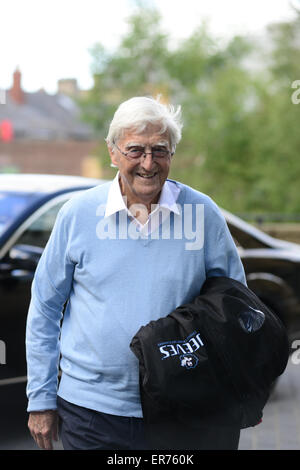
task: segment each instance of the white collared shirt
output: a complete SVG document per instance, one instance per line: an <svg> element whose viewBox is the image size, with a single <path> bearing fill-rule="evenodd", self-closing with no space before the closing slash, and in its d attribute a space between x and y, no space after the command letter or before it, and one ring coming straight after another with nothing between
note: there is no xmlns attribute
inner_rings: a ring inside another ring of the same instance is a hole
<svg viewBox="0 0 300 470"><path fill-rule="evenodd" d="M137 229L142 234L146 236L155 231L158 227L170 214L170 212L174 212L176 214L181 214L176 203L180 190L178 186L174 183L172 181L166 180L162 188L160 198L157 204L153 205L154 209L149 215L147 222L143 224L136 218L133 215L125 204L121 191L119 181L119 171L113 180L109 190L104 218L107 217L120 211L125 210L132 221L137 225ZM154 217L159 209L161 216L159 217Z"/></svg>

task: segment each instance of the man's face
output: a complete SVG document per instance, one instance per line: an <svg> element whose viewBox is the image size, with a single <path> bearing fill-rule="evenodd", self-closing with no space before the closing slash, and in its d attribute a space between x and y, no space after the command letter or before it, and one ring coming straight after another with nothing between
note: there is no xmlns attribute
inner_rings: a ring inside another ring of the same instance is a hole
<svg viewBox="0 0 300 470"><path fill-rule="evenodd" d="M150 153L152 147L161 147L170 150L170 142L168 132L160 135L159 128L151 125L141 134L137 134L133 131L126 132L122 138L115 143L122 152L126 153L130 150L137 147L143 147L148 155L142 157L136 161L127 159L115 146L109 149L111 160L119 169L120 175L120 186L123 195L127 197L127 203L130 208L130 204L143 204L149 206L158 202L159 196L164 183L169 173L171 160L171 156L158 160L153 159Z"/></svg>

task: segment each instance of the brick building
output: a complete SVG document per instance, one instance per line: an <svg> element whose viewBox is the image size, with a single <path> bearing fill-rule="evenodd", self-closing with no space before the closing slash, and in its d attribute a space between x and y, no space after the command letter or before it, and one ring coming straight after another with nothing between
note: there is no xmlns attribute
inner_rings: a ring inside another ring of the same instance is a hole
<svg viewBox="0 0 300 470"><path fill-rule="evenodd" d="M74 98L78 97L80 93L75 80L59 80L57 94L51 95L42 90L30 93L23 91L21 83L21 73L18 69L14 72L12 87L5 92L5 99L0 106L0 172L14 171L24 173L35 173L68 174L100 177L101 173L97 158L93 156L97 146L97 142L91 128L80 119L80 112Z"/></svg>

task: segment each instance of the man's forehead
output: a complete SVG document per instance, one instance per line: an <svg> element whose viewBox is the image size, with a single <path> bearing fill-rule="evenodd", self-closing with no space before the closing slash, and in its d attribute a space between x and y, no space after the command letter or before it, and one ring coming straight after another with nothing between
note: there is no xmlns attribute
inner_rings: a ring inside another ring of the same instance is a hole
<svg viewBox="0 0 300 470"><path fill-rule="evenodd" d="M141 146L145 144L145 145L149 142L143 142L143 140L131 140L127 141L127 140L123 142L127 147L136 146ZM154 142L156 146L168 146L169 142L167 139L162 139ZM153 142L152 143L153 145Z"/></svg>
<svg viewBox="0 0 300 470"><path fill-rule="evenodd" d="M145 145L149 144L164 145L169 145L170 143L169 134L166 130L163 134L156 129L151 131L147 130L141 133L137 133L134 131L128 131L124 133L120 140L123 144L128 146L131 145Z"/></svg>

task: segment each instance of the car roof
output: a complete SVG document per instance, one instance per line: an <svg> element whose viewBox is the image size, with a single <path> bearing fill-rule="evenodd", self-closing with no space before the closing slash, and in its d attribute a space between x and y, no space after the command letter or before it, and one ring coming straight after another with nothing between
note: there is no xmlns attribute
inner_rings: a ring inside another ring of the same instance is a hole
<svg viewBox="0 0 300 470"><path fill-rule="evenodd" d="M56 192L65 189L91 186L95 186L106 182L107 180L78 176L66 175L42 174L0 174L0 190L7 191L31 192L49 193Z"/></svg>
<svg viewBox="0 0 300 470"><path fill-rule="evenodd" d="M233 236L235 236L233 232L237 230L260 242L262 246L259 248L271 248L283 250L285 249L289 250L293 249L299 251L300 249L300 244L280 239L273 237L265 232L252 225L235 215L222 208L221 209L223 214L229 227ZM239 239L238 235L236 238ZM234 228L234 231L231 230ZM243 246L243 243L240 244Z"/></svg>

